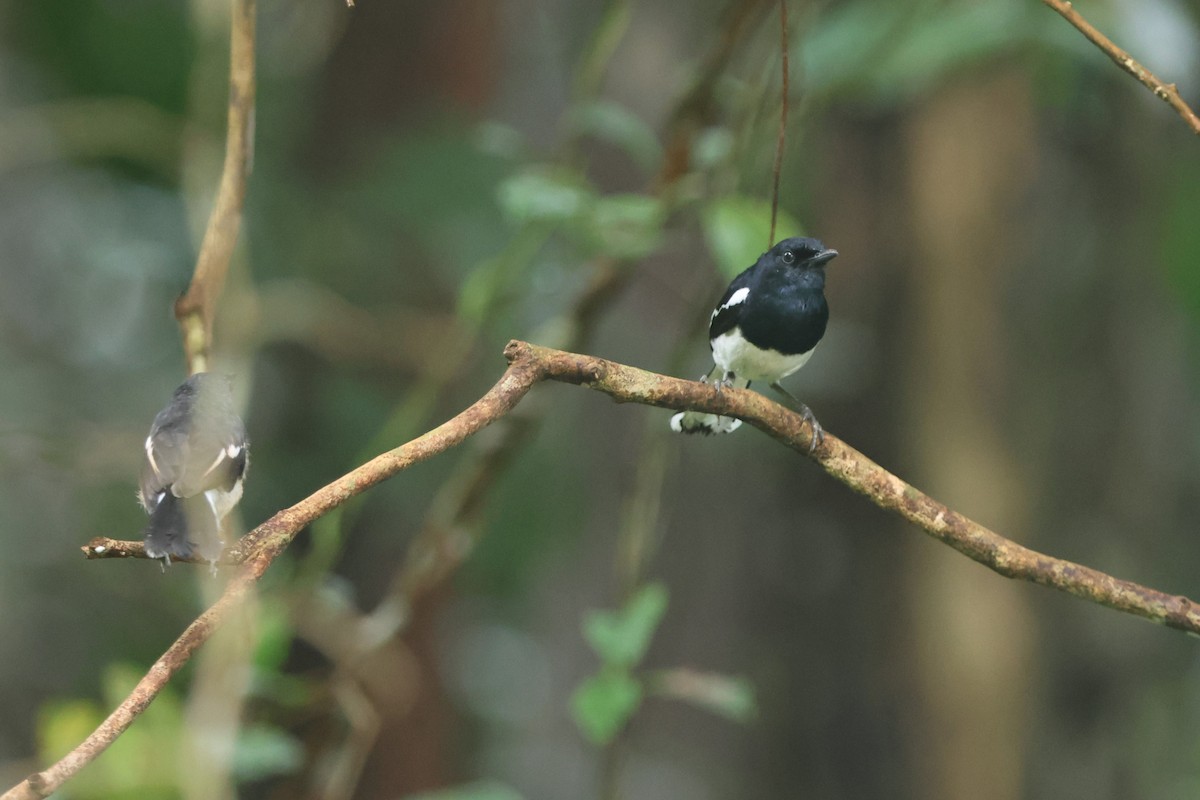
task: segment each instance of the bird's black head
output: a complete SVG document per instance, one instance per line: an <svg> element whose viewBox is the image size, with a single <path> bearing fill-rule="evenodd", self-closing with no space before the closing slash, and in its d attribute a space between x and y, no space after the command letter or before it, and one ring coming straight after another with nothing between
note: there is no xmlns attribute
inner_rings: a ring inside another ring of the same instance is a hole
<svg viewBox="0 0 1200 800"><path fill-rule="evenodd" d="M771 248L767 255L778 264L787 268L804 269L817 269L822 267L839 254L837 251L826 247L817 239L806 237L793 237L781 241Z"/></svg>

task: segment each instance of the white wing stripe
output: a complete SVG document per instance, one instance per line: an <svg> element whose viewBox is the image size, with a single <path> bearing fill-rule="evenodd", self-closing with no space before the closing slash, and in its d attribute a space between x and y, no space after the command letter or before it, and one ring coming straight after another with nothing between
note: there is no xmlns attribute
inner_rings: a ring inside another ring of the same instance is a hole
<svg viewBox="0 0 1200 800"><path fill-rule="evenodd" d="M152 470L156 476L160 474L160 471L154 456L152 437L148 436L145 442L145 451Z"/></svg>
<svg viewBox="0 0 1200 800"><path fill-rule="evenodd" d="M713 311L712 318L715 318L721 311L744 302L750 293L750 289L746 286L735 291L730 297L728 301Z"/></svg>

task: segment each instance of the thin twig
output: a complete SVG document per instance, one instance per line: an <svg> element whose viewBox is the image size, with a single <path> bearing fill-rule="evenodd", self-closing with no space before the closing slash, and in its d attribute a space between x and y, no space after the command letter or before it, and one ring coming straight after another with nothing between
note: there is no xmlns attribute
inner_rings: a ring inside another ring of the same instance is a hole
<svg viewBox="0 0 1200 800"><path fill-rule="evenodd" d="M247 180L252 164L255 96L255 0L233 0L232 15L229 100L225 159L218 191L201 245L192 279L188 289L175 303L175 315L181 329L189 374L208 371L211 354L212 330L216 307L232 258L238 236L245 197Z"/></svg>
<svg viewBox="0 0 1200 800"><path fill-rule="evenodd" d="M147 559L151 557L146 554L143 541L120 540L104 537L95 537L80 548L88 559L132 558ZM189 557L172 557L172 562L206 564L210 563L197 554ZM227 552L217 563L221 565L234 565L242 562L230 560Z"/></svg>
<svg viewBox="0 0 1200 800"><path fill-rule="evenodd" d="M1198 136L1200 134L1200 118L1181 97L1175 84L1164 82L1114 43L1079 14L1068 0L1043 0L1044 3L1062 16L1098 47L1121 68L1137 79L1155 95L1169 104Z"/></svg>
<svg viewBox="0 0 1200 800"><path fill-rule="evenodd" d="M781 72L781 97L780 120L773 170L773 180L770 231L766 246L768 250L774 245L779 199L779 192L781 173L786 137L788 111L789 81L788 26L787 7L787 0L780 0Z"/></svg>

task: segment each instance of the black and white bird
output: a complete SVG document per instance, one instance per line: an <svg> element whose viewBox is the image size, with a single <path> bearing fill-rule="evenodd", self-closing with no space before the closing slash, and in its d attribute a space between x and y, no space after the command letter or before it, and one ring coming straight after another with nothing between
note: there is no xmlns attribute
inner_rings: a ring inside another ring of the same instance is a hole
<svg viewBox="0 0 1200 800"><path fill-rule="evenodd" d="M709 340L715 366L701 380L719 387L747 388L752 381L763 381L790 400L813 428L813 447L823 434L810 409L777 383L806 364L825 333L829 312L824 293L826 264L839 254L813 238L796 237L780 241L732 281L710 317ZM710 434L731 432L742 424L738 419L691 411L673 415L670 426L677 432Z"/></svg>
<svg viewBox="0 0 1200 800"><path fill-rule="evenodd" d="M188 558L195 554L215 565L223 549L222 522L241 498L244 477L248 463L248 443L244 425L235 408L230 381L225 375L198 373L190 377L176 389L169 403L156 415L145 443L145 458L141 474L139 500L151 518L143 532L146 555L170 562L171 558Z"/></svg>

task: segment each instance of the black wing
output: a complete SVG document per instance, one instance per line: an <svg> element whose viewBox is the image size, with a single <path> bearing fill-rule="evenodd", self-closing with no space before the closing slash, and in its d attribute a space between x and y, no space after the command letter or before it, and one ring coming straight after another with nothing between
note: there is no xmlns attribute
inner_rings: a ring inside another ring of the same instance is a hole
<svg viewBox="0 0 1200 800"><path fill-rule="evenodd" d="M148 512L153 512L158 504L160 495L180 478L185 471L190 452L189 441L191 415L194 404L194 394L183 390L190 385L186 384L176 391L171 403L156 416L144 445L145 455L140 480L140 499Z"/></svg>
<svg viewBox="0 0 1200 800"><path fill-rule="evenodd" d="M751 289L752 275L757 264L740 273L729 285L712 314L709 330L709 340L731 330L738 324Z"/></svg>

